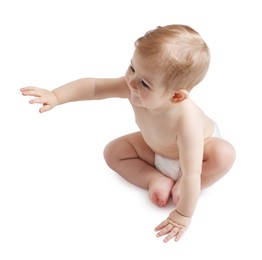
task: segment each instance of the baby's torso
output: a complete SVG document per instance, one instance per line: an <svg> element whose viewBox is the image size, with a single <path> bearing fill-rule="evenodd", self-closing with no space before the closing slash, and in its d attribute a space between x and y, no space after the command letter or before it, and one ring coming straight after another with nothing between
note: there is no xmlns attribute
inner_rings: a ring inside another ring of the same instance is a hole
<svg viewBox="0 0 262 260"><path fill-rule="evenodd" d="M171 129L168 121L164 118L158 118L147 116L146 117L141 113L136 113L136 123L141 131L142 134L145 141L155 153L168 157L173 156L171 157L178 158L178 149L176 141L176 134L175 129Z"/></svg>
<svg viewBox="0 0 262 260"><path fill-rule="evenodd" d="M171 159L179 159L179 151L177 141L177 136L181 130L177 130L182 128L179 127L180 121L179 119L181 115L171 112L165 115L161 114L157 115L153 114L142 108L133 106L136 120L136 124L137 124L142 134L145 141L148 145L155 153ZM195 127L203 127L203 139L206 140L211 136L214 130L214 122L203 113L198 107L193 104L191 109L197 109L196 113L199 118L198 123L200 124L192 126L192 132Z"/></svg>

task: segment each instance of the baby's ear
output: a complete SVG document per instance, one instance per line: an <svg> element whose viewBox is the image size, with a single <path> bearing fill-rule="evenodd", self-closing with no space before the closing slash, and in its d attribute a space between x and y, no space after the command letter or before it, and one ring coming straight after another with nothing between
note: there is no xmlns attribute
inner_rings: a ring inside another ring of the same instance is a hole
<svg viewBox="0 0 262 260"><path fill-rule="evenodd" d="M174 102L180 102L188 98L189 95L187 91L185 90L182 89L178 90L173 93L172 100Z"/></svg>

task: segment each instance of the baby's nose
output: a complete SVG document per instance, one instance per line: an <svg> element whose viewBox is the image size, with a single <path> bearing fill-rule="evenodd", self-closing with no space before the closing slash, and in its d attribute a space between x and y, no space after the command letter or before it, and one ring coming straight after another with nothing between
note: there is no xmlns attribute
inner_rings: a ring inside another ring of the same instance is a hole
<svg viewBox="0 0 262 260"><path fill-rule="evenodd" d="M128 83L131 88L136 89L137 89L137 81L135 77L133 77L129 79Z"/></svg>

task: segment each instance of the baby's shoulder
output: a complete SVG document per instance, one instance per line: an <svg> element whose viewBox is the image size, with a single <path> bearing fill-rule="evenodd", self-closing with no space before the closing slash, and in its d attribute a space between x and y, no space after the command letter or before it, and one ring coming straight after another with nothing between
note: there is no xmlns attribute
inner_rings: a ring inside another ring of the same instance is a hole
<svg viewBox="0 0 262 260"><path fill-rule="evenodd" d="M174 109L174 118L175 116L179 127L184 128L182 127L188 128L188 127L193 129L197 127L201 128L205 126L207 121L211 121L211 120L199 106L190 98L189 98L179 104L178 109Z"/></svg>

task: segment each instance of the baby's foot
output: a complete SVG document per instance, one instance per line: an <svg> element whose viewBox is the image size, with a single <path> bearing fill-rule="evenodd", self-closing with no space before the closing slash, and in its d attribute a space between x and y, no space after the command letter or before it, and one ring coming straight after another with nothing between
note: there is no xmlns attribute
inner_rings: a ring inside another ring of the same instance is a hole
<svg viewBox="0 0 262 260"><path fill-rule="evenodd" d="M178 180L177 181L173 187L171 191L172 197L172 199L176 206L179 200L180 192L180 179Z"/></svg>
<svg viewBox="0 0 262 260"><path fill-rule="evenodd" d="M171 190L174 184L174 181L167 177L163 176L152 180L151 181L149 185L149 197L152 202L156 205L160 207L162 207L166 205L170 196Z"/></svg>

